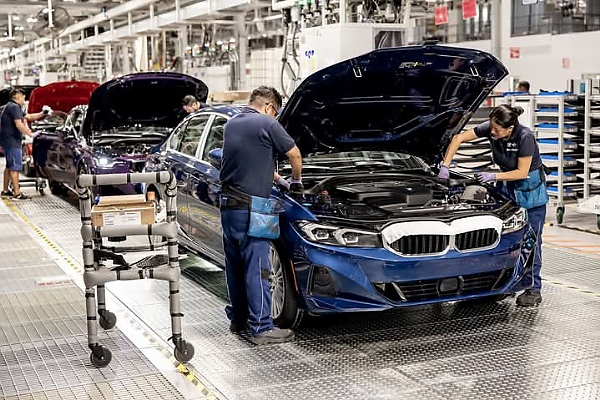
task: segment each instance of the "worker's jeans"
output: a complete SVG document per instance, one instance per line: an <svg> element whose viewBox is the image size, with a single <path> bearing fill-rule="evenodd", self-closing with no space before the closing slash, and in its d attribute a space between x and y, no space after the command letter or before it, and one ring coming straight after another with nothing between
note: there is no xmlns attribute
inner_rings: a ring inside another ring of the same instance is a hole
<svg viewBox="0 0 600 400"><path fill-rule="evenodd" d="M542 251L542 240L543 228L545 223L546 209L546 205L535 207L527 210L528 212L529 222L533 230L536 232L537 240L533 266L533 286L532 288L531 274L527 274L522 280L518 287L531 288L538 293L541 289L541 281Z"/></svg>
<svg viewBox="0 0 600 400"><path fill-rule="evenodd" d="M241 323L247 320L252 334L262 333L273 328L273 321L271 317L271 296L269 280L271 268L269 258L269 240L254 238L248 236L249 211L241 209L221 209L221 221L223 232L223 240L226 263L226 279L229 299L229 303L226 307L226 312L229 319Z"/></svg>

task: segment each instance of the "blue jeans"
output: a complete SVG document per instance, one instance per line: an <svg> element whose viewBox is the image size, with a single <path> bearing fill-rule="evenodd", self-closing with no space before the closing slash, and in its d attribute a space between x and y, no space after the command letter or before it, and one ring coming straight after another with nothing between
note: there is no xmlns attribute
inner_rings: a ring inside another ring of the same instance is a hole
<svg viewBox="0 0 600 400"><path fill-rule="evenodd" d="M247 321L253 335L272 329L274 325L271 315L271 295L269 279L271 269L269 257L270 240L254 238L248 236L249 211L238 209L222 209L221 214L226 270L226 280L229 299L229 303L226 307L226 314L231 321L242 322Z"/></svg>
<svg viewBox="0 0 600 400"><path fill-rule="evenodd" d="M537 238L536 248L534 257L533 268L533 286L531 280L531 274L526 274L519 285L526 288L531 288L535 291L539 292L541 289L541 279L542 255L542 237L546 214L546 205L535 207L527 210L528 212L529 222L533 230L536 232Z"/></svg>

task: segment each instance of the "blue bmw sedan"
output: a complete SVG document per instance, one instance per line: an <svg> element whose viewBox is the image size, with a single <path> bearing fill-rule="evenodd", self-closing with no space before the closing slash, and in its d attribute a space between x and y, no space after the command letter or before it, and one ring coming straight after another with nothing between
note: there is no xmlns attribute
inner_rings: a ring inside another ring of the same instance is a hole
<svg viewBox="0 0 600 400"><path fill-rule="evenodd" d="M476 50L429 45L378 50L325 68L306 78L288 101L279 119L302 152L304 193L292 196L273 187L272 196L280 198L286 208L281 217L281 237L271 244L272 315L280 327L294 327L307 314L371 311L442 302L479 299L495 301L513 292L524 274L529 273L535 239L527 223L527 213L490 185L477 183L472 177L453 173L448 181L438 179L436 167L451 137L462 130L470 116L508 72L493 55ZM220 151L223 141L223 127L241 109L236 107L205 108L182 121L163 145L147 160L146 171L169 169L176 175L179 191L180 244L223 267L224 261L218 204ZM291 173L291 166L280 160L276 168L283 177Z"/></svg>

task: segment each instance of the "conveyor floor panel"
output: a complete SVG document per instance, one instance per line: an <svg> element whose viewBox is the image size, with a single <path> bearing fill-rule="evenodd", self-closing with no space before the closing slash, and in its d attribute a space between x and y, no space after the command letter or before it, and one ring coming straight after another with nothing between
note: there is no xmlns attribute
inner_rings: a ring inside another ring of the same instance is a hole
<svg viewBox="0 0 600 400"><path fill-rule="evenodd" d="M517 308L513 297L495 304L455 303L377 313L311 318L297 331L297 339L291 343L256 347L244 338L230 334L224 312L226 293L223 271L192 255L182 261L182 305L184 335L195 346L196 354L191 363L205 385L219 390L216 396L228 399L428 399L600 399L600 300L600 257L571 249L567 251L548 240L544 250L544 297L541 305L532 309ZM95 370L90 366L85 341L84 305L80 290L73 284L59 282L61 294L51 294L52 288L27 290L36 286L34 272L23 272L21 291L31 293L31 298L4 290L0 282L0 303L24 315L19 327L3 325L0 337L0 378L12 373L10 392L3 395L15 395L17 384L25 392L30 384L37 391L41 385L39 377L58 375L56 379L78 373L78 381L67 388L51 385L46 389L63 392L54 395L60 398L101 389L113 394L124 389L115 382L150 379L157 385L168 386L146 359L138 360L139 352L120 331L110 332L101 340L116 351L109 370ZM15 204L32 226L38 227L45 237L76 264L81 262L79 215L75 207L63 199L47 196ZM106 289L158 337L169 337L170 327L165 281L110 282ZM28 362L32 367L12 370L1 364L6 357L13 363ZM100 386L88 377L92 374L107 374L106 380L116 385ZM54 313L51 322L36 319L35 313ZM41 360L52 353L60 355L60 359L49 363ZM598 237L586 233L590 245L598 244ZM52 296L60 296L52 306L42 305ZM24 339L19 338L24 329L35 331ZM179 398L168 395L156 394L147 398ZM124 386L133 393L144 385ZM62 276L63 272L56 270L51 275Z"/></svg>

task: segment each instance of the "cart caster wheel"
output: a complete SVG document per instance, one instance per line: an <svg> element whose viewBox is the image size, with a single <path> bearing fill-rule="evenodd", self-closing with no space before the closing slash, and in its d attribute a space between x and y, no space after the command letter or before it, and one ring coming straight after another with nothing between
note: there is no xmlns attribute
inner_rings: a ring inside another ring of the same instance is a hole
<svg viewBox="0 0 600 400"><path fill-rule="evenodd" d="M97 346L99 347L91 352L90 356L90 360L93 365L99 368L105 367L110 363L112 359L112 355L111 351L107 348L103 346Z"/></svg>
<svg viewBox="0 0 600 400"><path fill-rule="evenodd" d="M117 319L115 314L109 311L104 311L100 316L99 320L99 324L104 330L108 330L113 328L116 324Z"/></svg>
<svg viewBox="0 0 600 400"><path fill-rule="evenodd" d="M46 195L45 194L45 192L43 188L40 188L39 190L39 194L42 196Z"/></svg>
<svg viewBox="0 0 600 400"><path fill-rule="evenodd" d="M175 347L174 356L178 361L182 363L186 363L190 361L193 357L195 352L194 348L192 344L182 340L179 347ZM182 350L179 350L181 346Z"/></svg>
<svg viewBox="0 0 600 400"><path fill-rule="evenodd" d="M556 216L557 222L558 224L562 224L564 216L565 211L564 207L558 207L556 210Z"/></svg>

